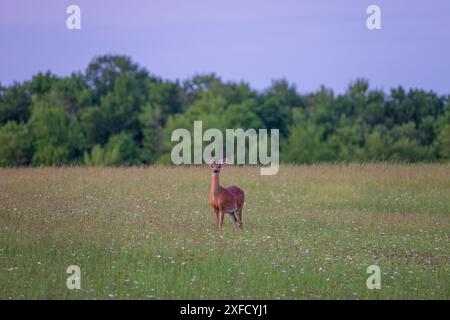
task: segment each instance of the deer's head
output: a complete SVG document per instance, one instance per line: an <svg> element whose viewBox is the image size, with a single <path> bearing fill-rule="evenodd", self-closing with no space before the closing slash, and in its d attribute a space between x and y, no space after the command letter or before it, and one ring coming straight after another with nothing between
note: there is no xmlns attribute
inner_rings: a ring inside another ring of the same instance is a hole
<svg viewBox="0 0 450 320"><path fill-rule="evenodd" d="M218 162L213 161L212 159L208 159L208 162L211 169L214 175L219 175L222 167L226 162L226 158L224 159L223 159Z"/></svg>

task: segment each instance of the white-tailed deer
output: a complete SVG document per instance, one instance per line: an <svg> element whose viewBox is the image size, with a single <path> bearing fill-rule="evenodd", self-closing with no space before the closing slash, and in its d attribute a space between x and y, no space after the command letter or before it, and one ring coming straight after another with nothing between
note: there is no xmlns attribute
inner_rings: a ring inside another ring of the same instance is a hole
<svg viewBox="0 0 450 320"><path fill-rule="evenodd" d="M210 205L216 216L216 227L221 231L223 224L224 214L229 213L236 228L242 228L242 213L244 201L244 191L237 186L233 186L225 188L221 187L219 183L219 176L221 169L225 162L222 160L216 163L208 158L209 165L212 170L210 194L209 199Z"/></svg>

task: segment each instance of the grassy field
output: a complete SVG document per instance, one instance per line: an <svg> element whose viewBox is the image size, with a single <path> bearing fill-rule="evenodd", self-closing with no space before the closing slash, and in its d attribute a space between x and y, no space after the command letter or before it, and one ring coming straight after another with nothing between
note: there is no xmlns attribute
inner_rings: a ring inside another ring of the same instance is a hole
<svg viewBox="0 0 450 320"><path fill-rule="evenodd" d="M450 223L450 165L394 165L378 164L373 165L352 165L282 166L277 176L260 176L258 168L225 168L221 175L222 186L237 184L245 190L244 231L234 230L229 216L225 217L224 229L221 234L215 230L208 202L210 173L207 167L183 168L158 167L140 168L64 168L0 169L0 299L127 299L237 299L450 299ZM367 267L375 264L381 268L381 290L370 290L366 288ZM81 267L81 290L66 289L67 268L70 264Z"/></svg>

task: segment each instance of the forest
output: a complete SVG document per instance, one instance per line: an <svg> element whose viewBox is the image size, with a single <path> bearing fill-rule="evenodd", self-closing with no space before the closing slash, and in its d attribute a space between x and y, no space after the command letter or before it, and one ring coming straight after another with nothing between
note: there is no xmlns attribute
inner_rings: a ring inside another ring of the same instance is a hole
<svg viewBox="0 0 450 320"><path fill-rule="evenodd" d="M280 129L280 162L286 163L308 164L322 162L369 162L378 161L401 162L445 162L450 160L450 95L439 95L433 92L415 88L407 90L400 86L389 90L370 88L367 79L355 79L341 95L322 85L316 92L301 94L295 85L286 79L275 80L264 90L255 90L247 82L226 82L215 74L200 74L185 80L167 80L151 73L127 56L115 55L103 55L94 58L83 72L77 72L65 77L56 76L49 71L34 75L31 80L0 87L0 166L40 166L85 165L115 166L169 164L171 149L175 143L170 140L171 132L178 128L192 129L195 120L202 120L204 130L208 128Z"/></svg>

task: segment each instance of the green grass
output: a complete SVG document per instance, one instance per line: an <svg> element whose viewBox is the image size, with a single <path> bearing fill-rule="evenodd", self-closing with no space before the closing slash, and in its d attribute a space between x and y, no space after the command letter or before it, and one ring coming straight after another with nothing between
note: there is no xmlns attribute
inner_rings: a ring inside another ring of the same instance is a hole
<svg viewBox="0 0 450 320"><path fill-rule="evenodd" d="M185 299L450 299L449 262L450 167L446 165L374 165L351 165L283 166L276 176L260 176L258 168L225 168L220 176L223 186L237 184L245 190L244 231L234 230L227 215L222 233L215 230L208 202L210 175L207 167L183 168L158 167L142 168L60 168L0 169L0 299ZM66 289L66 270L69 265L78 265L81 269L81 290ZM381 268L381 290L367 290L367 267L374 264Z"/></svg>

